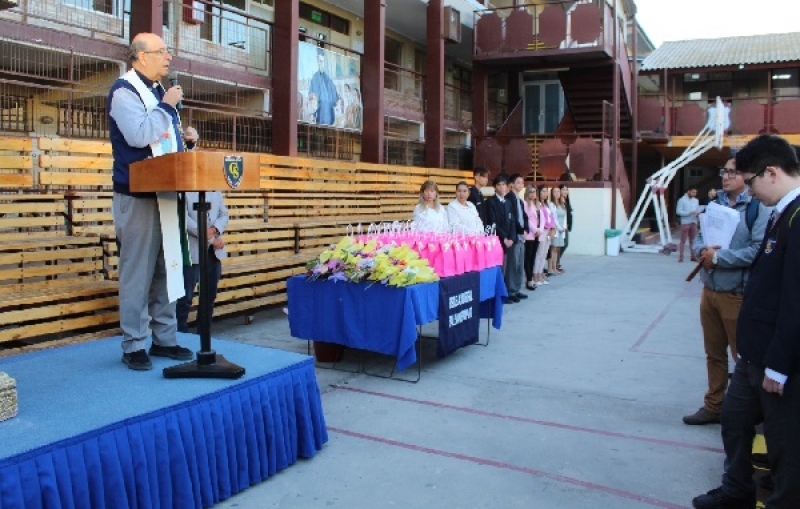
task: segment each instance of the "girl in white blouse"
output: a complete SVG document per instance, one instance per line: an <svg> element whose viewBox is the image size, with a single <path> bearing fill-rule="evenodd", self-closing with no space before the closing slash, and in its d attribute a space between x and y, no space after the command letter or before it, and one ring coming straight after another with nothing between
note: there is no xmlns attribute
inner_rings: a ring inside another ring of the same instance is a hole
<svg viewBox="0 0 800 509"><path fill-rule="evenodd" d="M468 201L470 190L469 186L466 182L462 181L456 185L456 200L449 202L447 209L447 214L450 228L453 233L476 234L483 233L484 227L474 204Z"/></svg>
<svg viewBox="0 0 800 509"><path fill-rule="evenodd" d="M439 192L438 187L435 182L428 180L421 185L420 192L419 202L415 207L413 213L413 220L416 225L416 231L441 233L445 233L450 231L446 209L439 203Z"/></svg>
<svg viewBox="0 0 800 509"><path fill-rule="evenodd" d="M567 228L567 213L560 187L553 187L551 191L551 199L550 203L555 217L555 235L552 240L548 271L551 274L559 274L564 271L558 269L560 251L565 242L565 235Z"/></svg>

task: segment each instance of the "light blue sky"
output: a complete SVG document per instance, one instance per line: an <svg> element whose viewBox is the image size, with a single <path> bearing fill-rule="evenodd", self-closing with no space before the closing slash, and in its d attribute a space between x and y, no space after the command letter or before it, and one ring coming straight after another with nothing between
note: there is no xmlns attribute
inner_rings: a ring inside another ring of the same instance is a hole
<svg viewBox="0 0 800 509"><path fill-rule="evenodd" d="M755 2L746 2L742 0L635 0L638 8L637 20L656 46L666 41L777 33L800 32L800 2L796 0L759 0Z"/></svg>

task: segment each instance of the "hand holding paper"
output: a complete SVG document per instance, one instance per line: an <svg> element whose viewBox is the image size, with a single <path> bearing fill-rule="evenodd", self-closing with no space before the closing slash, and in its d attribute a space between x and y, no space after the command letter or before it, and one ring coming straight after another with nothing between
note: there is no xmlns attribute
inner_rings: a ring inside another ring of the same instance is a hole
<svg viewBox="0 0 800 509"><path fill-rule="evenodd" d="M721 249L728 249L733 236L740 220L740 214L737 210L711 202L706 208L705 213L700 215L700 226L704 241L706 245L720 246Z"/></svg>

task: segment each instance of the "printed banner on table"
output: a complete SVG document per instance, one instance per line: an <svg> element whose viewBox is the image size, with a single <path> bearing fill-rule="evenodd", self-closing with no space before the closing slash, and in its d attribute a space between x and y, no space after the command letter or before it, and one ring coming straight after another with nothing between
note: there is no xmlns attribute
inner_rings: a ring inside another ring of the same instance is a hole
<svg viewBox="0 0 800 509"><path fill-rule="evenodd" d="M439 316L439 338L437 352L437 356L441 358L462 347L477 343L479 338L480 312L480 274L476 272L469 272L462 275L440 279Z"/></svg>
<svg viewBox="0 0 800 509"><path fill-rule="evenodd" d="M360 62L358 58L316 46L316 43L299 42L298 71L298 121L310 124L331 126L337 128L362 131L362 102L360 88Z"/></svg>

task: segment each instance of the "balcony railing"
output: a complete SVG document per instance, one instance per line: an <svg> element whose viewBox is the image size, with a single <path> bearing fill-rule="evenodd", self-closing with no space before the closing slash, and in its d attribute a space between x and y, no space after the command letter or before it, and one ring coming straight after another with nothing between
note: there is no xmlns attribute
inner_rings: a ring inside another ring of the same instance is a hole
<svg viewBox="0 0 800 509"><path fill-rule="evenodd" d="M360 161L361 133L322 126L299 123L298 128L298 155L317 158L334 159L350 161Z"/></svg>
<svg viewBox="0 0 800 509"><path fill-rule="evenodd" d="M425 84L425 75L399 66L385 61L384 68L384 90L385 106L396 111L401 110L423 114L424 110Z"/></svg>
<svg viewBox="0 0 800 509"><path fill-rule="evenodd" d="M59 30L74 35L79 35L93 38L108 39L108 37L118 38L117 42L123 42L128 34L129 16L124 10L125 0L21 0L18 7L0 12L0 18L7 19L30 25Z"/></svg>
<svg viewBox="0 0 800 509"><path fill-rule="evenodd" d="M612 46L613 30L609 29L613 23L613 15L605 0L592 0L587 2L555 2L540 4L528 3L512 7L497 8L478 11L474 12L474 46L476 55L482 55L506 52L556 50L574 50L586 48L600 48L608 51Z"/></svg>
<svg viewBox="0 0 800 509"><path fill-rule="evenodd" d="M795 134L800 133L800 95L785 95L778 97L771 97L762 96L722 98L726 108L729 125L728 134L733 135L749 135L762 133ZM694 136L705 126L709 117L707 109L713 105L707 100L698 101L678 99L664 99L663 95L641 95L639 105L639 132L665 136Z"/></svg>
<svg viewBox="0 0 800 509"><path fill-rule="evenodd" d="M35 132L44 136L55 135L77 137L102 138L108 135L105 103L109 88L120 73L119 62L57 49L22 43L14 36L8 39L0 39L0 95L0 132Z"/></svg>
<svg viewBox="0 0 800 509"><path fill-rule="evenodd" d="M385 164L395 165L416 166L425 166L425 144L421 141L398 139L385 138L384 143L384 160Z"/></svg>
<svg viewBox="0 0 800 509"><path fill-rule="evenodd" d="M163 38L174 55L212 64L228 66L263 75L269 75L270 71L272 39L272 27L269 21L223 4L206 0L194 0L189 7L184 0L164 0L168 18Z"/></svg>

